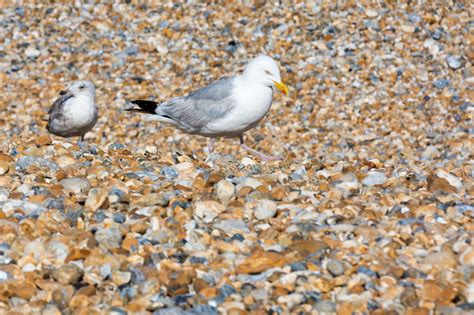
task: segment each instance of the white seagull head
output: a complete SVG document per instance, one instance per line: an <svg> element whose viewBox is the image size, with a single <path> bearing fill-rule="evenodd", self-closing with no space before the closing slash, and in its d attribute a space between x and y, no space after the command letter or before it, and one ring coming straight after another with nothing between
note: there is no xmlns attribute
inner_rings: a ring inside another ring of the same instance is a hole
<svg viewBox="0 0 474 315"><path fill-rule="evenodd" d="M245 68L243 74L243 76L266 86L271 87L275 86L278 89L285 94L288 95L288 89L281 79L280 72L279 68L276 62L272 58L265 55L260 55L249 62Z"/></svg>
<svg viewBox="0 0 474 315"><path fill-rule="evenodd" d="M68 87L68 91L76 96L81 95L85 95L94 98L95 94L95 87L93 83L87 80L79 80L81 81L76 81L71 83Z"/></svg>

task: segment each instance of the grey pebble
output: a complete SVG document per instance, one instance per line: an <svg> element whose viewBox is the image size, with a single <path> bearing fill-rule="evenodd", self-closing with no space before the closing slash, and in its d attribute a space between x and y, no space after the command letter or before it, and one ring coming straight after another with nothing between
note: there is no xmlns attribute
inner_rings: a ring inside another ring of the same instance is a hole
<svg viewBox="0 0 474 315"><path fill-rule="evenodd" d="M307 264L304 262L297 262L290 264L290 267L292 272L301 271L307 270Z"/></svg>
<svg viewBox="0 0 474 315"><path fill-rule="evenodd" d="M171 307L159 309L153 312L153 315L188 315L189 313L178 307L174 306L172 307Z"/></svg>
<svg viewBox="0 0 474 315"><path fill-rule="evenodd" d="M81 177L74 177L70 178L67 178L60 181L59 184L61 184L65 190L72 191L77 194L85 191L89 189L90 185L89 181L85 178Z"/></svg>
<svg viewBox="0 0 474 315"><path fill-rule="evenodd" d="M336 259L331 259L327 264L326 268L332 275L336 277L341 275L344 274L345 270L344 264L340 261Z"/></svg>
<svg viewBox="0 0 474 315"><path fill-rule="evenodd" d="M255 209L254 215L256 219L261 220L265 220L271 218L275 216L277 212L277 206L276 202L269 200L261 200L257 205Z"/></svg>
<svg viewBox="0 0 474 315"><path fill-rule="evenodd" d="M245 233L249 233L250 231L248 226L244 221L237 219L230 219L226 220L222 220L220 223L214 224L214 227L223 231L230 234L235 234L232 232Z"/></svg>
<svg viewBox="0 0 474 315"><path fill-rule="evenodd" d="M190 314L195 315L217 315L218 313L216 308L206 304L202 304L195 307L191 310Z"/></svg>
<svg viewBox="0 0 474 315"><path fill-rule="evenodd" d="M160 174L165 176L169 179L173 179L177 177L179 175L175 168L168 166L166 166L161 169Z"/></svg>
<svg viewBox="0 0 474 315"><path fill-rule="evenodd" d="M473 109L474 109L474 104L473 104L469 102L464 102L460 107L461 110L463 111L467 111Z"/></svg>
<svg viewBox="0 0 474 315"><path fill-rule="evenodd" d="M462 65L460 59L452 55L448 55L446 58L447 63L450 68L454 70L459 69L461 66Z"/></svg>
<svg viewBox="0 0 474 315"><path fill-rule="evenodd" d="M5 201L7 200L9 196L9 192L8 189L1 187L0 190L0 203L1 201Z"/></svg>
<svg viewBox="0 0 474 315"><path fill-rule="evenodd" d="M5 281L11 279L13 279L13 276L9 273L5 271L0 271L0 282Z"/></svg>
<svg viewBox="0 0 474 315"><path fill-rule="evenodd" d="M26 216L38 216L42 213L48 209L38 204L23 200L10 199L2 202L0 202L0 208L4 212L6 212L19 209L23 211Z"/></svg>
<svg viewBox="0 0 474 315"><path fill-rule="evenodd" d="M362 180L362 183L367 186L381 185L384 184L387 179L387 178L384 173L378 172L371 172L367 177Z"/></svg>
<svg viewBox="0 0 474 315"><path fill-rule="evenodd" d="M155 181L159 179L158 175L153 172L147 171L136 171L138 172L125 173L124 176L135 179L142 180L146 178L148 178L153 181Z"/></svg>
<svg viewBox="0 0 474 315"><path fill-rule="evenodd" d="M22 171L32 165L38 165L36 166L47 168L51 170L57 170L59 169L58 165L54 162L48 159L43 158L34 156L23 156L18 159L16 164L16 168L18 171Z"/></svg>
<svg viewBox="0 0 474 315"><path fill-rule="evenodd" d="M433 32L432 38L436 40L440 40L443 34L443 29L441 28L437 28L434 33Z"/></svg>
<svg viewBox="0 0 474 315"><path fill-rule="evenodd" d="M110 315L126 315L128 314L127 311L124 310L120 308L116 307L112 307L109 312Z"/></svg>
<svg viewBox="0 0 474 315"><path fill-rule="evenodd" d="M96 240L102 248L111 249L120 247L121 241L122 241L122 237L121 233L119 229L115 227L111 227L113 228L106 228L98 230L95 234L95 238Z"/></svg>
<svg viewBox="0 0 474 315"><path fill-rule="evenodd" d="M418 15L414 13L410 13L412 14L409 14L408 19L411 23L418 23L422 21L422 18Z"/></svg>
<svg viewBox="0 0 474 315"><path fill-rule="evenodd" d="M437 89L443 89L447 87L450 83L450 81L449 79L439 78L435 80L433 84Z"/></svg>
<svg viewBox="0 0 474 315"><path fill-rule="evenodd" d="M124 145L120 143L114 143L110 145L109 144L109 149L116 150L122 149L125 148L125 145Z"/></svg>
<svg viewBox="0 0 474 315"><path fill-rule="evenodd" d="M321 313L334 313L336 310L336 305L334 302L330 301L320 301L315 304L315 309Z"/></svg>

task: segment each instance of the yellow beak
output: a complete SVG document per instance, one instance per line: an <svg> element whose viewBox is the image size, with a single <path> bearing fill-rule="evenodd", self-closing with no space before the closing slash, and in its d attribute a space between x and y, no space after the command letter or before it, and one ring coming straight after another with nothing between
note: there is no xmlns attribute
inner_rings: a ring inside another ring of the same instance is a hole
<svg viewBox="0 0 474 315"><path fill-rule="evenodd" d="M276 88L280 90L280 91L286 95L288 95L288 90L287 86L282 82L278 82L274 81L273 82Z"/></svg>

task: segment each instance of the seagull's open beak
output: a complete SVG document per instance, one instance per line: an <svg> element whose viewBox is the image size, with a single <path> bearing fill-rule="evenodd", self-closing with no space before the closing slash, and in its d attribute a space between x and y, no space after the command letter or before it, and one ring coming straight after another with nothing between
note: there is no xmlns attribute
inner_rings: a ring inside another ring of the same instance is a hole
<svg viewBox="0 0 474 315"><path fill-rule="evenodd" d="M276 88L280 90L280 91L286 95L288 95L288 89L286 85L282 82L273 81L274 84Z"/></svg>

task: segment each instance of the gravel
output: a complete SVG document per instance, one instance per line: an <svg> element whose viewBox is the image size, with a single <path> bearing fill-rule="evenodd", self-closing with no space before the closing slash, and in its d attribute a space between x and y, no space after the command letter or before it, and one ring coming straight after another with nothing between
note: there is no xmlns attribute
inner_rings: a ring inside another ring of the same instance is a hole
<svg viewBox="0 0 474 315"><path fill-rule="evenodd" d="M212 4L122 1L114 4L73 4L58 7L44 2L17 6L0 5L0 105L2 109L0 147L0 313L10 314L269 314L462 313L472 311L474 303L472 273L474 262L473 236L472 97L474 49L469 45L472 7L465 3L393 3L377 5L323 1L290 3L269 2ZM290 96L275 93L272 107L263 122L245 134L247 144L261 151L283 156L285 160L265 163L240 150L238 139L218 139L213 155L206 156L207 139L186 134L144 116L122 110L128 100L136 98L162 101L186 94L221 77L235 74L253 57L264 52L279 61L282 79L290 87ZM96 125L82 143L49 135L46 128L47 111L67 82L83 78L95 82L100 116Z"/></svg>

